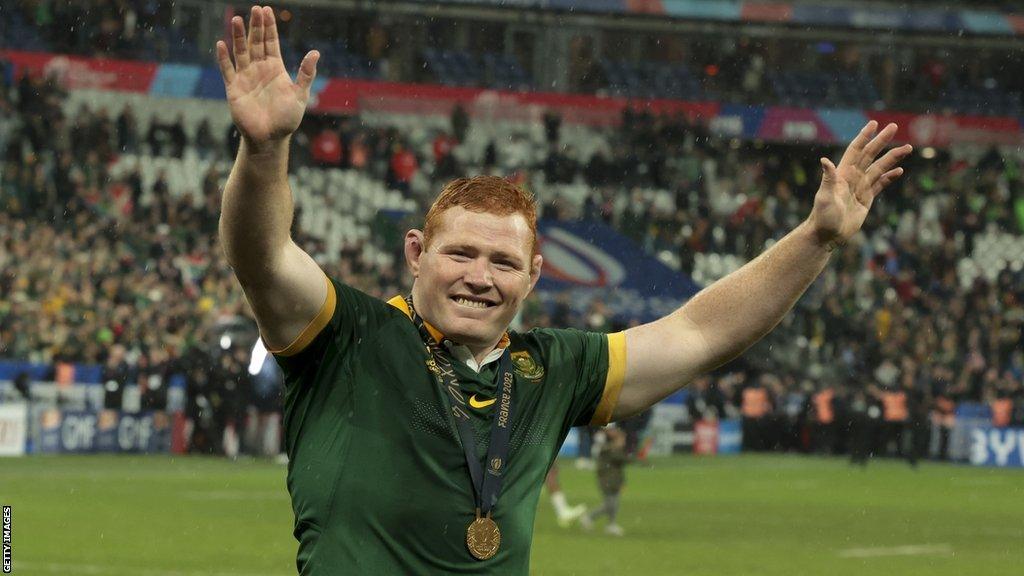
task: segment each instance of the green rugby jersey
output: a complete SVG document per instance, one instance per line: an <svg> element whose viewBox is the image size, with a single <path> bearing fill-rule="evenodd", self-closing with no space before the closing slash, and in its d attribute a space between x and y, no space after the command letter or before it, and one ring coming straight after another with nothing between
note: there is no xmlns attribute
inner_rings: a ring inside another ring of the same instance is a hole
<svg viewBox="0 0 1024 576"><path fill-rule="evenodd" d="M515 370L514 407L507 470L493 516L501 530L501 547L493 559L476 561L466 548L466 528L474 519L474 495L469 472L450 410L452 400L427 369L429 355L401 297L386 303L329 279L328 296L320 313L290 346L274 353L286 376L284 424L289 461L288 484L295 516L294 534L299 542L297 566L302 575L367 574L378 575L475 574L527 575L535 513L543 480L571 426L608 423L626 370L624 334L609 335L572 330L539 329L507 335ZM488 444L498 362L488 363L479 374L457 360L455 367L476 432L477 452L482 464Z"/></svg>

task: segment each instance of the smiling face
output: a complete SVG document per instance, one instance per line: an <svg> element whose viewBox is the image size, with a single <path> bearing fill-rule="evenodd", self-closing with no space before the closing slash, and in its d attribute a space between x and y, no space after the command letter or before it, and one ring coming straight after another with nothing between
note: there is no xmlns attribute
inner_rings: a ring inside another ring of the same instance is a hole
<svg viewBox="0 0 1024 576"><path fill-rule="evenodd" d="M416 309L423 319L451 339L470 348L474 355L486 354L497 344L539 277L542 263L542 256L533 254L533 233L523 215L516 213L502 216L484 212L469 211L459 205L441 212L427 244L422 231L412 230L406 234L405 253L414 275L413 296Z"/></svg>

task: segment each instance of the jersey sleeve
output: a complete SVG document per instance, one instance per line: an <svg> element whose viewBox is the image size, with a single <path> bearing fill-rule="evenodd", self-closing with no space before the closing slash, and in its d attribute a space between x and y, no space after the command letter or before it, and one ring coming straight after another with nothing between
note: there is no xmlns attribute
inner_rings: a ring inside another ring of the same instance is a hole
<svg viewBox="0 0 1024 576"><path fill-rule="evenodd" d="M569 406L569 421L572 426L587 425L602 426L608 423L618 400L625 374L625 337L623 332L606 334L568 329L547 331L552 338L551 347L548 352L548 362L557 364L557 370L572 379L572 396Z"/></svg>
<svg viewBox="0 0 1024 576"><path fill-rule="evenodd" d="M362 292L324 275L325 280L328 284L327 295L319 313L310 322L293 342L283 349L271 352L281 367L289 384L305 373L315 369L328 353L340 357L347 355L361 336L370 332L389 317L389 308L385 303Z"/></svg>

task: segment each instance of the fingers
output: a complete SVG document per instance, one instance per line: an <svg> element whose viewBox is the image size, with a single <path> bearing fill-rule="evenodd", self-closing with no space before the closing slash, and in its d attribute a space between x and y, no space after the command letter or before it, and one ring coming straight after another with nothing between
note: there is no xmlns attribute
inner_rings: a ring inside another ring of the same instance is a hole
<svg viewBox="0 0 1024 576"><path fill-rule="evenodd" d="M263 20L265 31L264 35L265 53L266 57L280 57L281 55L275 16L272 8L268 6L263 8Z"/></svg>
<svg viewBox="0 0 1024 576"><path fill-rule="evenodd" d="M216 53L217 61L226 87L234 80L235 74L235 70L229 55L227 45L224 41L218 41L216 44Z"/></svg>
<svg viewBox="0 0 1024 576"><path fill-rule="evenodd" d="M240 16L234 16L231 21L232 44L232 48L235 60L236 71L240 72L248 66L250 62L250 58L247 45L244 22Z"/></svg>
<svg viewBox="0 0 1024 576"><path fill-rule="evenodd" d="M864 148L875 134L877 126L877 122L873 120L866 124L848 146L840 160L840 165L855 164L859 164L862 156Z"/></svg>
<svg viewBox="0 0 1024 576"><path fill-rule="evenodd" d="M877 123L875 120L871 120L866 124L850 144L847 150L860 151L864 149L864 148L875 134L877 127Z"/></svg>
<svg viewBox="0 0 1024 576"><path fill-rule="evenodd" d="M865 173L869 182L873 182L882 175L890 171L897 166L898 163L913 151L913 147L909 144L891 149L883 156L871 164Z"/></svg>
<svg viewBox="0 0 1024 576"><path fill-rule="evenodd" d="M252 62L263 60L265 56L264 35L263 12L262 8L258 6L252 6L249 27L249 48L251 55Z"/></svg>
<svg viewBox="0 0 1024 576"><path fill-rule="evenodd" d="M902 167L898 167L887 172L880 177L872 186L872 195L876 196L886 187L902 175L904 171Z"/></svg>
<svg viewBox="0 0 1024 576"><path fill-rule="evenodd" d="M862 166L866 166L875 159L875 158L889 143L896 135L898 128L895 123L890 123L864 147L862 161Z"/></svg>
<svg viewBox="0 0 1024 576"><path fill-rule="evenodd" d="M833 162L827 158L823 157L819 159L823 169L823 174L822 179L823 183L832 183L836 181L837 177L837 169Z"/></svg>
<svg viewBox="0 0 1024 576"><path fill-rule="evenodd" d="M303 59L300 65L297 77L297 83L308 97L312 84L316 76L316 65L320 56L319 51L313 50L308 53Z"/></svg>

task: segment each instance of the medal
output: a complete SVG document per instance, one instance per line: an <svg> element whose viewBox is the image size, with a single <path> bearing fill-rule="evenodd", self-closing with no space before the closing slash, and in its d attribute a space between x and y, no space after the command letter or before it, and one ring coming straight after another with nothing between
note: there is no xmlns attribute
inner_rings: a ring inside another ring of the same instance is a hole
<svg viewBox="0 0 1024 576"><path fill-rule="evenodd" d="M501 490L502 480L507 467L511 430L514 385L513 366L510 350L506 349L502 355L498 371L498 404L492 418L490 440L486 458L487 470L483 469L476 453L475 433L467 411L453 402L451 412L470 474L476 507L475 518L467 527L466 544L471 556L480 561L487 560L495 556L500 546L501 536L498 526L491 516ZM410 296L405 301L429 355L427 366L445 389L459 391L459 383L452 369L450 359L445 357L442 345L431 336L422 319L416 314ZM462 395L456 394L451 397L457 401Z"/></svg>
<svg viewBox="0 0 1024 576"><path fill-rule="evenodd" d="M489 516L481 517L479 507L476 511L476 519L468 526L466 540L467 546L472 556L478 560L487 560L495 555L500 545L501 539L500 531L497 525Z"/></svg>

